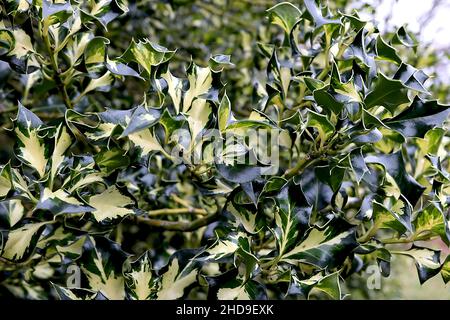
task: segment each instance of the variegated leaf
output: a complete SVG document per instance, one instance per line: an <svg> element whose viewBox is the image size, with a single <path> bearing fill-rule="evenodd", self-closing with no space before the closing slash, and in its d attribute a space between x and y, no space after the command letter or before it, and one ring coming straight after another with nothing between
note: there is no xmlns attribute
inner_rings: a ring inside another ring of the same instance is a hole
<svg viewBox="0 0 450 320"><path fill-rule="evenodd" d="M134 203L134 201L128 197L120 193L116 186L112 186L107 189L103 192L97 195L91 197L88 202L90 206L94 208L92 214L96 221L101 222L106 220L110 220L122 217L133 214L133 209L126 208Z"/></svg>

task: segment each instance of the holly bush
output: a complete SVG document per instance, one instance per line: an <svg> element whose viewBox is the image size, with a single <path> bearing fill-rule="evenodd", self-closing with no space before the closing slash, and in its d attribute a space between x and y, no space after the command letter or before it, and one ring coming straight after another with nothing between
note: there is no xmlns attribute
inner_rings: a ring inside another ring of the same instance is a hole
<svg viewBox="0 0 450 320"><path fill-rule="evenodd" d="M414 259L420 283L440 274L446 284L450 278L450 260L431 243L437 241L447 250L450 242L448 105L433 98L433 84L439 83L411 61L411 55L421 56L418 40L403 27L391 34L382 35L373 23L361 19L357 12L327 6L322 2L303 0L300 4L240 1L155 1L127 2L122 0L90 1L5 0L1 3L0 53L2 145L0 175L0 296L33 299L269 299L345 298L341 285L374 264L383 276L389 276L392 255L404 255ZM209 45L224 52L208 52Z"/></svg>

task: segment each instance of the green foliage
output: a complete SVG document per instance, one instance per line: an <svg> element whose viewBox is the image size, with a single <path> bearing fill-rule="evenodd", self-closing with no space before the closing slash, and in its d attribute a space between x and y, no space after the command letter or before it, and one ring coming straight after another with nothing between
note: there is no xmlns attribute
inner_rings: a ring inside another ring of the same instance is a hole
<svg viewBox="0 0 450 320"><path fill-rule="evenodd" d="M2 123L5 127L0 168L0 295L36 299L221 299L344 298L341 283L376 263L384 276L388 276L392 254L414 258L420 284L439 273L446 284L449 280L449 259L428 245L430 240L441 241L447 249L450 242L449 198L450 194L448 118L450 107L433 97L434 89L426 83L429 75L403 58L403 52L421 51L416 39L403 28L387 37L355 13L333 10L314 0L306 0L299 6L285 2L269 6L238 1L221 16L215 3L150 1L147 9L121 1L42 2L12 1L2 2L0 28ZM183 22L170 26L153 19L153 15L178 15ZM204 23L203 38L194 30L206 11L212 18ZM207 23L217 27L217 16L227 23L221 37ZM214 41L223 52L201 53ZM147 22L155 36L142 38ZM178 52L170 38L179 30ZM74 265L76 281L74 286L68 279ZM232 17L236 9L245 17L239 21ZM189 19L181 15L189 9L195 9Z"/></svg>

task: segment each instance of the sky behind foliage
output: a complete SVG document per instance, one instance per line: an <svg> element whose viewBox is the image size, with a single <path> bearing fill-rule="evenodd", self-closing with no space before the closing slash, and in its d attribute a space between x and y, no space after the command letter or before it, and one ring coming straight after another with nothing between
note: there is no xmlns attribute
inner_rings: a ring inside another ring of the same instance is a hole
<svg viewBox="0 0 450 320"><path fill-rule="evenodd" d="M370 4L376 8L374 15L361 11L360 15L369 20L373 18L379 23L377 25L381 32L385 32L390 31L403 25L407 25L409 31L419 34L419 40L423 43L427 43L433 48L442 52L444 57L440 61L437 68L438 76L446 83L450 83L450 61L448 56L450 53L450 24L447 19L450 15L450 0L365 0L361 2ZM359 6L360 2L356 1L354 5Z"/></svg>

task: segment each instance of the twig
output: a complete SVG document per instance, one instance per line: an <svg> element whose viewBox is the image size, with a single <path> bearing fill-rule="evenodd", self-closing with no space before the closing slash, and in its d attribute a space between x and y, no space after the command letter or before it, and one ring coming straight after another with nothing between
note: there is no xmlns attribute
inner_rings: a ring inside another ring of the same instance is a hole
<svg viewBox="0 0 450 320"><path fill-rule="evenodd" d="M285 173L283 176L284 178L289 179L294 176L302 172L309 166L320 159L319 158L318 156L311 156L303 159L299 160L295 166L287 171Z"/></svg>
<svg viewBox="0 0 450 320"><path fill-rule="evenodd" d="M164 215L169 215L186 214L203 215L207 215L207 211L203 209L196 208L190 207L186 207L188 208L182 208L164 209L149 210L148 215L150 217L152 217Z"/></svg>
<svg viewBox="0 0 450 320"><path fill-rule="evenodd" d="M410 238L398 238L400 239L394 238L390 238L388 239L380 239L380 243L381 242L384 244L403 244L410 243L414 242L414 240Z"/></svg>
<svg viewBox="0 0 450 320"><path fill-rule="evenodd" d="M364 243L370 240L377 232L380 226L378 224L374 224L367 230L368 231L356 240L360 243Z"/></svg>
<svg viewBox="0 0 450 320"><path fill-rule="evenodd" d="M183 206L189 208L193 206L186 200L182 199L175 194L172 194L171 196L174 201Z"/></svg>
<svg viewBox="0 0 450 320"><path fill-rule="evenodd" d="M142 217L138 217L137 221L141 223L146 224L152 227L159 228L166 230L187 232L196 230L213 222L217 220L218 216L218 212L214 212L202 218L197 219L192 221L170 221L154 219L150 219Z"/></svg>

